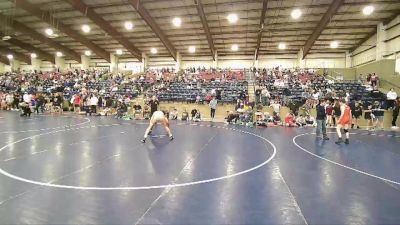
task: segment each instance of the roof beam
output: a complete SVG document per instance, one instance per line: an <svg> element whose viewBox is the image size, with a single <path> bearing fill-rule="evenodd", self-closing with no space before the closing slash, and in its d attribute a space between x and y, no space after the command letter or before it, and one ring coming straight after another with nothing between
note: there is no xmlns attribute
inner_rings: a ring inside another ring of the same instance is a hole
<svg viewBox="0 0 400 225"><path fill-rule="evenodd" d="M156 34L163 44L167 49L170 54L174 59L175 60L177 60L177 52L175 48L161 29L157 24L150 14L143 6L140 1L141 0L128 0L128 1L135 9L144 21L148 24L155 34Z"/></svg>
<svg viewBox="0 0 400 225"><path fill-rule="evenodd" d="M259 52L259 51L261 44L262 36L265 24L265 19L266 13L268 6L268 0L264 0L260 19L258 36L257 37L257 45L255 53L255 60L258 60Z"/></svg>
<svg viewBox="0 0 400 225"><path fill-rule="evenodd" d="M350 52L353 52L365 42L372 37L377 33L377 29L375 29L375 30L371 32L364 38L359 41L354 47L350 49ZM385 25L387 25L388 24L398 16L400 15L400 10L399 13L394 14L390 17L386 19L383 21L381 22Z"/></svg>
<svg viewBox="0 0 400 225"><path fill-rule="evenodd" d="M57 24L57 27L59 30L75 40L81 43L87 47L91 50L98 56L104 59L110 63L110 54L93 43L88 39L69 27L53 17L50 12L41 10L36 4L32 4L25 0L14 0L16 7L23 9L32 15L38 18L42 21L51 24Z"/></svg>
<svg viewBox="0 0 400 225"><path fill-rule="evenodd" d="M212 56L212 57L215 62L215 48L214 43L208 24L207 19L205 15L203 7L202 0L194 0L198 13L199 16L201 20L203 27L209 46Z"/></svg>
<svg viewBox="0 0 400 225"><path fill-rule="evenodd" d="M80 0L64 0L69 3L73 6L73 8L79 11L85 16L87 17L108 34L116 40L123 46L136 58L141 62L142 60L142 52L136 47L132 43L113 27L110 24L110 23L105 20L91 8L88 7L85 3Z"/></svg>
<svg viewBox="0 0 400 225"><path fill-rule="evenodd" d="M0 53L3 54L12 54L14 57L16 59L30 65L31 64L31 60L30 57L27 56L23 54L16 52L15 51L8 48L2 47L0 47Z"/></svg>
<svg viewBox="0 0 400 225"><path fill-rule="evenodd" d="M79 63L81 63L81 58L79 54L47 37L26 26L21 23L14 20L13 20L11 24L12 28L17 31L27 35L31 38L40 41L40 42L49 46L57 50L61 51L66 55ZM0 20L4 20L4 16L0 15Z"/></svg>
<svg viewBox="0 0 400 225"><path fill-rule="evenodd" d="M43 59L52 63L55 64L55 60L54 56L43 51L29 44L27 44L15 38L12 38L12 39L5 41L13 45L30 52L33 53L37 54L39 58ZM0 36L4 34L0 32Z"/></svg>
<svg viewBox="0 0 400 225"><path fill-rule="evenodd" d="M303 54L302 58L304 59L312 47L312 46L317 39L328 24L329 23L331 18L333 17L340 7L344 2L344 0L336 0L332 2L327 11L321 19L317 26L307 41L303 49Z"/></svg>

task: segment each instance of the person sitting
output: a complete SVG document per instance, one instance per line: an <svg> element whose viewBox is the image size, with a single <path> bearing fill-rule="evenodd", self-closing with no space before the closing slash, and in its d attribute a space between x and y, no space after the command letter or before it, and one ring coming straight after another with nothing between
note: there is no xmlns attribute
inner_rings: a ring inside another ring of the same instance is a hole
<svg viewBox="0 0 400 225"><path fill-rule="evenodd" d="M296 118L296 125L299 127L303 127L307 125L305 117L302 113L301 115Z"/></svg>
<svg viewBox="0 0 400 225"><path fill-rule="evenodd" d="M140 104L139 104L135 101L133 105L134 114L134 118L136 119L140 119L140 117L142 114L142 108Z"/></svg>
<svg viewBox="0 0 400 225"><path fill-rule="evenodd" d="M189 114L185 108L182 113L181 120L184 121L188 121L189 119Z"/></svg>
<svg viewBox="0 0 400 225"><path fill-rule="evenodd" d="M195 122L200 122L201 120L201 115L199 110L195 109L193 110L192 111L192 120Z"/></svg>
<svg viewBox="0 0 400 225"><path fill-rule="evenodd" d="M177 120L178 118L178 112L176 108L172 108L174 109L170 112L170 120Z"/></svg>
<svg viewBox="0 0 400 225"><path fill-rule="evenodd" d="M273 115L273 121L272 121L274 125L282 125L282 122L280 117L278 113L276 112L274 112Z"/></svg>
<svg viewBox="0 0 400 225"><path fill-rule="evenodd" d="M287 114L284 120L284 122L285 126L292 127L296 127L295 118L293 114L293 112L292 114L291 112Z"/></svg>
<svg viewBox="0 0 400 225"><path fill-rule="evenodd" d="M316 122L314 118L315 117L313 117L309 115L307 115L305 119L306 123L306 127L307 126L311 127L316 126Z"/></svg>
<svg viewBox="0 0 400 225"><path fill-rule="evenodd" d="M198 111L195 107L193 110L192 108L191 115L192 120L194 120L194 118Z"/></svg>
<svg viewBox="0 0 400 225"><path fill-rule="evenodd" d="M126 106L125 102L122 101L121 103L120 100L117 104L117 113L116 118L118 119L122 119L122 118L127 111L127 104Z"/></svg>
<svg viewBox="0 0 400 225"><path fill-rule="evenodd" d="M226 123L228 124L233 123L237 123L237 121L239 118L239 114L232 111L230 111L229 110L228 115L226 119Z"/></svg>
<svg viewBox="0 0 400 225"><path fill-rule="evenodd" d="M265 119L264 113L260 112L256 112L255 114L256 118L256 126L259 126L268 127L266 117Z"/></svg>
<svg viewBox="0 0 400 225"><path fill-rule="evenodd" d="M150 107L147 105L145 105L143 109L143 117L145 120L149 120L151 116Z"/></svg>
<svg viewBox="0 0 400 225"><path fill-rule="evenodd" d="M19 105L19 106L21 109L21 116L30 117L32 112L31 111L30 106L29 104L25 102L21 102Z"/></svg>

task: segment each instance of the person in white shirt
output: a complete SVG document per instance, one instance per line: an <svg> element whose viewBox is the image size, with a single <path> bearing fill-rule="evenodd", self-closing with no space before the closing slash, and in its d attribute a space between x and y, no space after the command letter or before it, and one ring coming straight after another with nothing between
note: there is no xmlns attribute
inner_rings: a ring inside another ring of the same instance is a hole
<svg viewBox="0 0 400 225"><path fill-rule="evenodd" d="M93 112L94 113L96 114L98 102L98 98L93 94L90 98L89 103L90 105L90 109L89 114L90 116Z"/></svg>
<svg viewBox="0 0 400 225"><path fill-rule="evenodd" d="M32 100L32 95L27 93L26 92L23 96L23 101L28 104L30 104Z"/></svg>
<svg viewBox="0 0 400 225"><path fill-rule="evenodd" d="M394 104L396 99L397 99L397 94L392 87L389 92L387 94L387 100L388 108L390 109L394 108Z"/></svg>

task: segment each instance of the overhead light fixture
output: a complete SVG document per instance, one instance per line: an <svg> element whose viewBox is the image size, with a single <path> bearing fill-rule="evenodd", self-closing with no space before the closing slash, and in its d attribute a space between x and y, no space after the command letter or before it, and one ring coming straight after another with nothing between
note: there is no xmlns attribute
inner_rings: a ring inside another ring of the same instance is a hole
<svg viewBox="0 0 400 225"><path fill-rule="evenodd" d="M338 48L339 44L339 42L337 41L333 41L330 43L330 47L333 48Z"/></svg>
<svg viewBox="0 0 400 225"><path fill-rule="evenodd" d="M130 21L126 21L124 24L125 29L128 30L132 30L133 28L133 23Z"/></svg>
<svg viewBox="0 0 400 225"><path fill-rule="evenodd" d="M11 60L14 58L12 54L8 54L7 57L10 61Z"/></svg>
<svg viewBox="0 0 400 225"><path fill-rule="evenodd" d="M238 17L237 14L232 14L234 13L230 14L227 16L227 21L228 19L229 23L233 24L237 22L238 21Z"/></svg>
<svg viewBox="0 0 400 225"><path fill-rule="evenodd" d="M293 11L292 9L291 16L293 19L299 19L301 17L302 13L303 12L299 9L294 9Z"/></svg>
<svg viewBox="0 0 400 225"><path fill-rule="evenodd" d="M122 55L123 53L124 52L120 49L117 49L116 52L117 55Z"/></svg>
<svg viewBox="0 0 400 225"><path fill-rule="evenodd" d="M63 55L63 53L61 52L56 52L56 56L58 57L62 57Z"/></svg>
<svg viewBox="0 0 400 225"><path fill-rule="evenodd" d="M172 21L173 25L176 27L180 27L182 23L182 22L181 18L177 17L175 17Z"/></svg>
<svg viewBox="0 0 400 225"><path fill-rule="evenodd" d="M7 35L3 36L2 39L3 41L7 41L11 39L11 36Z"/></svg>
<svg viewBox="0 0 400 225"><path fill-rule="evenodd" d="M37 58L37 54L33 53L32 52L30 56L32 56L30 57L34 59Z"/></svg>
<svg viewBox="0 0 400 225"><path fill-rule="evenodd" d="M188 49L190 53L195 53L196 51L196 47L194 46L190 46L189 49Z"/></svg>
<svg viewBox="0 0 400 225"><path fill-rule="evenodd" d="M153 54L157 54L157 52L158 52L156 48L151 48L151 53Z"/></svg>
<svg viewBox="0 0 400 225"><path fill-rule="evenodd" d="M234 51L238 51L239 48L237 44L234 44L231 46L231 50Z"/></svg>
<svg viewBox="0 0 400 225"><path fill-rule="evenodd" d="M83 32L88 33L92 30L91 29L89 25L85 24L84 25L83 24L81 28Z"/></svg>
<svg viewBox="0 0 400 225"><path fill-rule="evenodd" d="M286 49L286 44L284 43L279 43L278 48L279 49L283 50Z"/></svg>
<svg viewBox="0 0 400 225"><path fill-rule="evenodd" d="M365 6L362 11L364 15L371 15L374 11L374 7L371 5L367 5L369 6Z"/></svg>
<svg viewBox="0 0 400 225"><path fill-rule="evenodd" d="M87 50L85 52L86 57L87 56L91 56L91 51Z"/></svg>
<svg viewBox="0 0 400 225"><path fill-rule="evenodd" d="M45 31L45 32L48 36L52 36L54 33L53 29L49 28L48 27Z"/></svg>

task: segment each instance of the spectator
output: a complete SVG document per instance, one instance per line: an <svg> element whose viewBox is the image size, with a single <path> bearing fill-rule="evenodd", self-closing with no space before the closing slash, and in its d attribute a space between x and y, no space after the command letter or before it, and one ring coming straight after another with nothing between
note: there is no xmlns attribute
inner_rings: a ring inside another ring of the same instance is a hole
<svg viewBox="0 0 400 225"><path fill-rule="evenodd" d="M150 110L150 116L152 116L155 111L158 111L159 103L158 98L157 100L156 96L152 96L152 98L149 102Z"/></svg>
<svg viewBox="0 0 400 225"><path fill-rule="evenodd" d="M395 102L397 98L397 94L392 87L389 92L387 94L387 105L388 109L393 109L395 104Z"/></svg>
<svg viewBox="0 0 400 225"><path fill-rule="evenodd" d="M217 107L218 102L216 98L217 97L213 97L209 104L209 105L211 112L211 119L213 120L215 117L215 115Z"/></svg>
<svg viewBox="0 0 400 225"><path fill-rule="evenodd" d="M360 106L359 102L356 102L353 109L352 110L352 114L353 118L351 128L354 128L355 125L357 129L360 129L359 122L360 119L362 115L362 109L363 109L361 105Z"/></svg>
<svg viewBox="0 0 400 225"><path fill-rule="evenodd" d="M327 138L326 125L326 103L324 99L320 100L316 107L317 114L316 121L317 124L316 129L316 139L321 138L320 135L322 131L322 136L323 140L329 140L328 136Z"/></svg>
<svg viewBox="0 0 400 225"><path fill-rule="evenodd" d="M381 106L380 102L376 101L375 101L373 106L372 109L372 113L375 117L375 121L374 126L375 129L379 129L378 128L382 130L384 129L383 126L384 111L381 107Z"/></svg>
<svg viewBox="0 0 400 225"><path fill-rule="evenodd" d="M399 114L400 104L400 98L397 98L394 103L393 111L392 120L392 129L396 129L400 128L396 125L397 118Z"/></svg>

